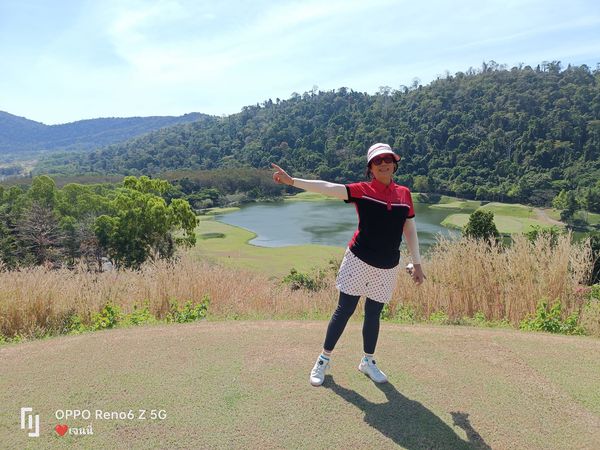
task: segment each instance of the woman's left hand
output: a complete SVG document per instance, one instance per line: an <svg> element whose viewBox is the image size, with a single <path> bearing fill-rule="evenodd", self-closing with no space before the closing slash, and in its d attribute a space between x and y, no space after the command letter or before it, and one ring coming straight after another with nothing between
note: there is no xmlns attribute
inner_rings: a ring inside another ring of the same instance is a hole
<svg viewBox="0 0 600 450"><path fill-rule="evenodd" d="M279 184L293 185L293 179L292 179L287 172L277 165L273 163L271 163L272 168L276 170L273 174L272 176L274 181Z"/></svg>
<svg viewBox="0 0 600 450"><path fill-rule="evenodd" d="M418 285L422 284L423 282L426 278L424 274L422 269L421 264L415 264L411 275L414 282Z"/></svg>

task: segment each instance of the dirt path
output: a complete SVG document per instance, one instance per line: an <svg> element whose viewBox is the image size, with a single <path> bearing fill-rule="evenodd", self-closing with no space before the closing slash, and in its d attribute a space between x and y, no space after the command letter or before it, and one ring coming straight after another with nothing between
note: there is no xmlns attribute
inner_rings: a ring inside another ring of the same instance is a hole
<svg viewBox="0 0 600 450"><path fill-rule="evenodd" d="M565 226L566 225L562 222L554 219L549 216L548 215L545 210L538 208L534 208L534 212L536 213L536 219L547 224L557 226L561 228Z"/></svg>
<svg viewBox="0 0 600 450"><path fill-rule="evenodd" d="M387 385L376 385L355 369L361 354L361 323L351 321L335 352L332 370L323 387L312 388L307 376L318 353L326 327L326 322L232 321L122 329L0 347L0 448L21 448L393 448L594 449L600 448L600 339L460 327L410 326L383 323L376 360L391 380ZM40 418L40 438L27 437L27 430L20 430L20 408L29 405ZM54 427L65 424L72 429L91 426L94 435L58 435ZM55 418L56 410L90 410L91 419ZM131 412L134 418L115 418L114 414ZM110 418L95 418L97 410Z"/></svg>

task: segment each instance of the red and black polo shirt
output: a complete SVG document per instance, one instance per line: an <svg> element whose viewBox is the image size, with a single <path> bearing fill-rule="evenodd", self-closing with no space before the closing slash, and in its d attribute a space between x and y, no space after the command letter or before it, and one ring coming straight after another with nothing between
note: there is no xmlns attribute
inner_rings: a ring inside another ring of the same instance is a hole
<svg viewBox="0 0 600 450"><path fill-rule="evenodd" d="M414 208L409 188L394 183L393 180L388 187L374 178L371 182L361 182L346 185L348 196L346 203L354 203L356 208L359 220L358 228L348 245L351 251L359 258L370 265L379 268L387 269L395 267L399 263L400 255L399 247L401 243L404 224L407 218L411 218L415 216Z"/></svg>

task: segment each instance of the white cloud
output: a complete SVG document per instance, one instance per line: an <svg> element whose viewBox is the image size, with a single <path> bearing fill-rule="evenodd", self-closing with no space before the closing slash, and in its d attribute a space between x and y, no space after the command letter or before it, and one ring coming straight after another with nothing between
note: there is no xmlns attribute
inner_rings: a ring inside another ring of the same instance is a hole
<svg viewBox="0 0 600 450"><path fill-rule="evenodd" d="M220 2L204 0L109 0L100 3L87 0L66 7L63 2L30 20L44 20L45 34L37 36L35 23L10 29L11 41L0 42L0 57L11 62L0 75L3 103L0 108L51 122L103 115L181 114L192 110L216 114L238 112L243 106L271 98L288 98L293 91L301 93L317 85L324 90L344 86L360 91L375 92L382 84L396 88L418 76L424 84L439 74L479 67L482 61L494 60L499 63L536 65L544 60L561 59L565 65L575 58L579 61L600 56L599 9L592 0L525 0L481 1L406 0L258 1L228 0ZM47 24L56 22L51 13L61 18L60 25L49 31ZM3 23L12 23L8 16Z"/></svg>

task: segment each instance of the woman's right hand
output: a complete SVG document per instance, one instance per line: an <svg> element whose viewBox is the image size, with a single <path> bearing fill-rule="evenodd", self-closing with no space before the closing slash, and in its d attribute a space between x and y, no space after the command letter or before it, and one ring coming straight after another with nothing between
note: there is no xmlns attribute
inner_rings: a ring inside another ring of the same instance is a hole
<svg viewBox="0 0 600 450"><path fill-rule="evenodd" d="M291 177L281 168L277 165L273 163L271 163L272 168L276 169L275 170L273 174L273 179L276 183L280 184L293 185L293 181Z"/></svg>

